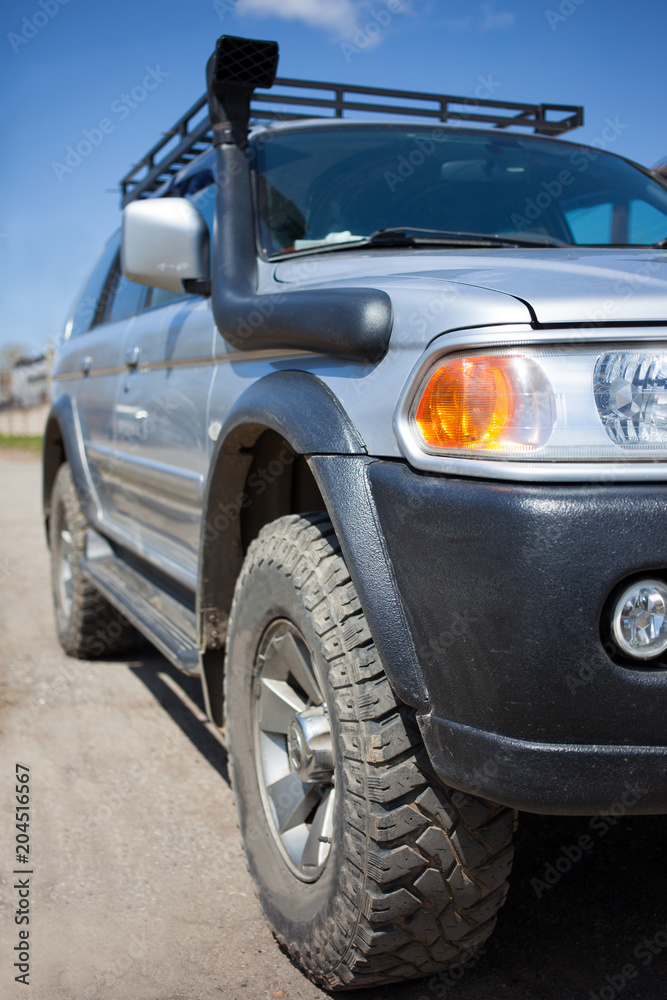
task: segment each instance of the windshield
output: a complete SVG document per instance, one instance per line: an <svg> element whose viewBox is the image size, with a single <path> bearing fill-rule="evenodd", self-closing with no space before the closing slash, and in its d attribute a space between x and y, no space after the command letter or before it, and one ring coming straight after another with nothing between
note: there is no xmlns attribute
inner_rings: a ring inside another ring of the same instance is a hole
<svg viewBox="0 0 667 1000"><path fill-rule="evenodd" d="M258 196L262 247L268 255L362 240L382 229L423 229L508 236L541 236L561 243L581 245L651 245L667 236L667 191L661 184L622 159L588 147L527 136L400 126L338 126L331 128L316 127L262 134L252 150L258 177Z"/></svg>

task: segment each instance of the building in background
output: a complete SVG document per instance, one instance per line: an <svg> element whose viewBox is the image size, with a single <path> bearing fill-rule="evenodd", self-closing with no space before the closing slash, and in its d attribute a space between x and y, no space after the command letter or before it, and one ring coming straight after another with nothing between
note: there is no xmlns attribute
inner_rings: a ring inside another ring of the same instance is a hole
<svg viewBox="0 0 667 1000"><path fill-rule="evenodd" d="M45 403L48 397L48 386L49 368L47 356L43 355L37 358L20 360L16 362L11 372L10 392L12 405L23 408L28 408Z"/></svg>

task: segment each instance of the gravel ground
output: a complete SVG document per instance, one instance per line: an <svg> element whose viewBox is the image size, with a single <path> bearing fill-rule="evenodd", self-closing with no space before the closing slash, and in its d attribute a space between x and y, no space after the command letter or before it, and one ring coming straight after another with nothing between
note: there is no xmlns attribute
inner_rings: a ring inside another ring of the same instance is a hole
<svg viewBox="0 0 667 1000"><path fill-rule="evenodd" d="M62 654L55 638L50 601L48 563L39 510L40 467L37 457L0 454L0 812L0 994L4 1000L28 996L36 1000L248 1000L280 997L311 999L328 995L310 983L280 950L262 919L244 863L224 749L204 719L199 684L180 675L146 644L138 644L131 661L94 663L71 660ZM357 1000L614 1000L660 1000L667 997L667 861L664 817L635 817L605 827L586 818L544 818L521 815L511 892L492 940L468 968L411 984L356 994ZM30 991L14 981L14 946L20 943L14 917L18 896L14 874L14 786L16 761L31 768ZM580 861L567 861L580 837L589 837Z"/></svg>

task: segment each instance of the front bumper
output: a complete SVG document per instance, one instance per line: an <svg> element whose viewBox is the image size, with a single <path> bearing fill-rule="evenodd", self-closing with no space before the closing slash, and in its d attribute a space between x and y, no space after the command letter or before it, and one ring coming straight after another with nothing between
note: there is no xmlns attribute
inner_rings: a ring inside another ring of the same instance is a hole
<svg viewBox="0 0 667 1000"><path fill-rule="evenodd" d="M420 726L431 761L440 780L454 787L525 811L548 814L587 815L601 814L616 816L667 812L666 747L552 743L518 740L456 724L429 714L420 717Z"/></svg>
<svg viewBox="0 0 667 1000"><path fill-rule="evenodd" d="M633 575L667 576L667 486L627 484L536 486L418 474L400 462L372 461L365 467L368 484L428 695L429 710L418 717L435 771L445 783L512 806L535 812L589 814L620 809L628 813L667 813L667 665L632 668L612 659L605 649L604 627L610 594Z"/></svg>

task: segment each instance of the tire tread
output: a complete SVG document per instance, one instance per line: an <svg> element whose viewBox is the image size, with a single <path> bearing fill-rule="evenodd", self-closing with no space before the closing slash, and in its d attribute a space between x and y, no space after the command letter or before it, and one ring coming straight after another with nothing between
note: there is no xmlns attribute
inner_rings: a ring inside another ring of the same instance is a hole
<svg viewBox="0 0 667 1000"><path fill-rule="evenodd" d="M414 710L398 701L380 662L332 526L325 513L286 516L265 527L251 545L237 584L234 605L240 598L246 577L264 562L281 567L300 591L322 643L341 728L340 738L346 782L342 885L336 916L327 927L313 926L313 939L307 956L275 926L273 931L282 945L312 978L330 990L377 986L434 973L466 961L491 933L506 893L516 815L509 809L441 786L435 777L422 742Z"/></svg>
<svg viewBox="0 0 667 1000"><path fill-rule="evenodd" d="M92 659L120 654L127 651L135 641L136 631L126 618L113 606L109 603L83 574L76 560L72 568L72 605L69 619L63 622L56 598L56 567L55 538L51 538L52 563L52 580L56 605L56 623L59 641L68 655L81 659ZM51 503L52 513L51 517L52 529L57 517L58 506L62 504L65 522L72 536L73 551L81 557L84 550L85 533L88 525L77 495L69 465L65 462L58 471L53 487Z"/></svg>

